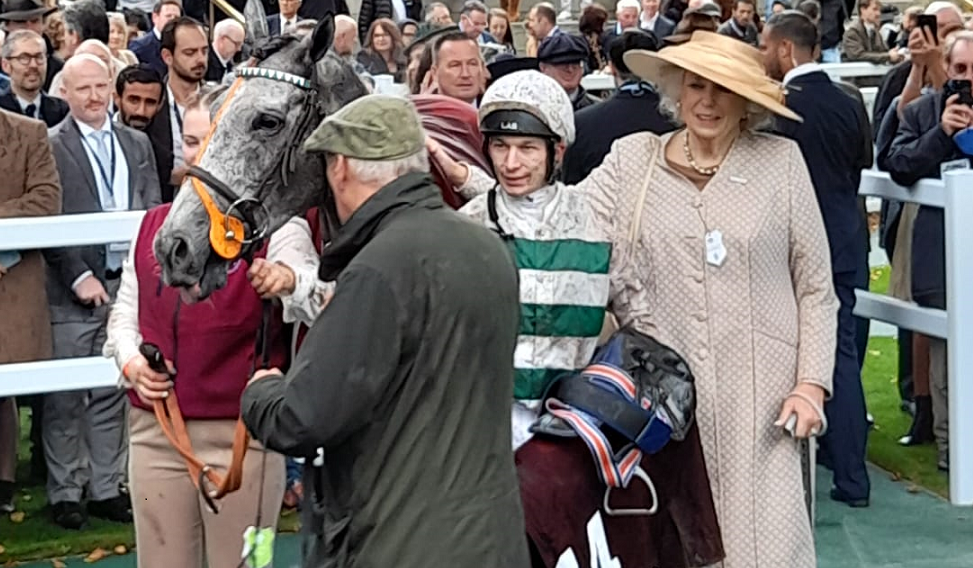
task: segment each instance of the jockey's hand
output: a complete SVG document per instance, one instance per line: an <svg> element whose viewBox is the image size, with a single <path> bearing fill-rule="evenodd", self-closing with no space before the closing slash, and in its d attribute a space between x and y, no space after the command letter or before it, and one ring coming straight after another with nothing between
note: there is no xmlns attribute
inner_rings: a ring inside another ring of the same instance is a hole
<svg viewBox="0 0 973 568"><path fill-rule="evenodd" d="M144 356L138 354L130 359L123 369L123 373L128 381L132 384L137 395L144 404L152 406L154 400L167 398L169 392L173 387L173 382L169 379L174 372L173 362L165 360L170 373L166 374L156 372L151 369L148 362Z"/></svg>
<svg viewBox="0 0 973 568"><path fill-rule="evenodd" d="M820 434L823 428L821 416L808 400L800 396L789 396L784 400L778 420L773 424L778 427L784 427L792 413L798 417L794 430L794 437L801 439ZM819 386L809 383L800 383L792 392L803 394L810 398L823 413L825 390Z"/></svg>
<svg viewBox="0 0 973 568"><path fill-rule="evenodd" d="M426 136L426 147L430 157L433 160L441 167L450 184L455 188L460 187L465 184L469 177L469 173L468 166L453 159L438 142L430 136Z"/></svg>
<svg viewBox="0 0 973 568"><path fill-rule="evenodd" d="M88 305L92 304L97 307L110 302L110 298L100 281L95 276L91 275L80 282L74 289L75 294L82 303Z"/></svg>
<svg viewBox="0 0 973 568"><path fill-rule="evenodd" d="M273 263L261 258L256 258L248 271L249 279L256 292L262 297L266 299L283 296L288 296L294 293L296 285L296 277L294 271L283 263Z"/></svg>

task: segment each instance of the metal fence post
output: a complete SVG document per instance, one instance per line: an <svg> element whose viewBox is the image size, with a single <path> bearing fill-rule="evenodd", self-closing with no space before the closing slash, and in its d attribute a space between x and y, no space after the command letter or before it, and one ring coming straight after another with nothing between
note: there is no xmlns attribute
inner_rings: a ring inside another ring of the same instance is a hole
<svg viewBox="0 0 973 568"><path fill-rule="evenodd" d="M949 411L950 500L955 505L973 505L973 298L973 254L969 245L973 240L973 225L970 220L973 209L973 170L949 172L944 176L945 188L945 238L947 305L947 328Z"/></svg>

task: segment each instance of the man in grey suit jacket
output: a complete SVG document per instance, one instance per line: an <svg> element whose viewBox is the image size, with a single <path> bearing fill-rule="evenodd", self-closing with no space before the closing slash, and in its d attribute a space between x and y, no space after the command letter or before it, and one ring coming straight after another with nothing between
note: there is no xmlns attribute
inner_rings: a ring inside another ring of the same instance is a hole
<svg viewBox="0 0 973 568"><path fill-rule="evenodd" d="M50 131L50 139L59 175L63 181L63 210L65 214L145 209L161 204L161 192L150 141L144 133L110 121L108 114L111 86L110 72L101 60L89 55L77 55L65 65L61 95L70 107L70 115ZM120 492L126 466L125 409L124 391L114 388L52 393L45 397L43 442L49 471L47 489L55 523L67 528L81 529L89 514L119 522L131 521L129 498ZM128 243L49 249L46 253L49 268L48 281L55 359L101 355L110 304L118 289L122 262L126 258ZM86 487L89 500L85 509L80 503Z"/></svg>

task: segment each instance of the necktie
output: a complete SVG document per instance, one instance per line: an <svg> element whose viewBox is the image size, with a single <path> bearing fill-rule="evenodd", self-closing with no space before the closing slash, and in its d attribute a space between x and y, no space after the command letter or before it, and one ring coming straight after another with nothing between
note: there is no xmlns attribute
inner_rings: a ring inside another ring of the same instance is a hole
<svg viewBox="0 0 973 568"><path fill-rule="evenodd" d="M24 115L33 118L37 118L37 106L34 103L28 104L24 110Z"/></svg>
<svg viewBox="0 0 973 568"><path fill-rule="evenodd" d="M114 180L111 177L114 173L110 159L109 149L107 144L111 142L111 132L99 130L92 133L95 143L95 149L101 170L102 180L105 187L106 197L105 209L113 209L115 208L112 184Z"/></svg>

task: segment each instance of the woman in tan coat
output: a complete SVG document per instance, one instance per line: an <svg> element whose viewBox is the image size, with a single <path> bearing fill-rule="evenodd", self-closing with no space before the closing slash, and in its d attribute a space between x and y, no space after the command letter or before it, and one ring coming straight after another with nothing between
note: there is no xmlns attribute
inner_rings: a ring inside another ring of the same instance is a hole
<svg viewBox="0 0 973 568"><path fill-rule="evenodd" d="M709 32L695 32L690 42L654 53L643 51L626 52L625 62L636 75L659 86L664 108L684 128L662 137L642 132L617 140L605 161L576 190L587 192L612 237L610 308L621 325L632 325L675 349L687 359L696 377L698 407L696 416L726 553L725 568L810 568L816 564L811 528L803 490L799 439L824 433L822 404L831 387L836 341L837 303L832 286L828 242L810 178L798 146L793 141L756 132L775 113L797 119L782 103L783 91L766 77L758 51L734 39ZM465 194L489 190L492 184L479 169L450 167L450 177Z"/></svg>

